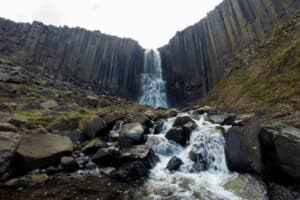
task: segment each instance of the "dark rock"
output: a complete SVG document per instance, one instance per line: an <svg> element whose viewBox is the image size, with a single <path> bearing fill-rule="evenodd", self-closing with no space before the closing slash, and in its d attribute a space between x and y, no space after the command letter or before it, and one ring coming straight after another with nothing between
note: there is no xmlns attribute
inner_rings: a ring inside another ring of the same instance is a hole
<svg viewBox="0 0 300 200"><path fill-rule="evenodd" d="M113 170L111 173L112 178L123 181L130 181L143 178L147 176L149 171L149 169L145 166L143 162L139 161L133 161L135 162L130 162L123 165L117 169Z"/></svg>
<svg viewBox="0 0 300 200"><path fill-rule="evenodd" d="M188 127L174 127L170 129L167 133L165 137L169 140L171 140L183 146L187 145L188 142L190 138L191 132L193 129L194 125L192 123L188 123L187 126Z"/></svg>
<svg viewBox="0 0 300 200"><path fill-rule="evenodd" d="M82 119L79 123L79 127L83 132L83 133L86 137L91 139L97 136L104 136L107 134L108 134L106 122L105 124L104 120L97 116L93 116L87 119L83 120Z"/></svg>
<svg viewBox="0 0 300 200"><path fill-rule="evenodd" d="M203 107L198 108L192 112L195 113L199 115L201 115L205 113L209 114L207 115L216 114L217 112L217 110L213 107L208 106L205 106Z"/></svg>
<svg viewBox="0 0 300 200"><path fill-rule="evenodd" d="M76 129L74 130L66 131L65 134L67 136L71 139L73 143L81 143L85 140L85 136L84 135L80 129Z"/></svg>
<svg viewBox="0 0 300 200"><path fill-rule="evenodd" d="M98 138L96 138L88 142L87 143L82 149L82 153L83 152L87 154L92 154L96 153L99 149L103 148L107 148L108 146L107 144Z"/></svg>
<svg viewBox="0 0 300 200"><path fill-rule="evenodd" d="M166 111L166 116L169 117L176 117L179 112L177 109L170 109Z"/></svg>
<svg viewBox="0 0 300 200"><path fill-rule="evenodd" d="M19 178L12 179L5 182L4 186L9 187L17 188L22 187L33 187L42 185L50 178L45 174L32 174L34 175L29 175Z"/></svg>
<svg viewBox="0 0 300 200"><path fill-rule="evenodd" d="M73 150L73 146L72 142L68 137L51 134L29 135L21 135L21 142L17 150L16 164L16 168L22 168L19 170L27 170L39 168L44 168L53 165L59 164L61 157L71 155Z"/></svg>
<svg viewBox="0 0 300 200"><path fill-rule="evenodd" d="M12 132L0 132L0 178L10 164L15 155L15 154L20 142L20 136L18 133Z"/></svg>
<svg viewBox="0 0 300 200"><path fill-rule="evenodd" d="M165 122L161 119L162 120L159 120L155 123L154 128L154 134L158 134L161 133L164 123Z"/></svg>
<svg viewBox="0 0 300 200"><path fill-rule="evenodd" d="M18 105L17 104L13 102L8 102L10 103L1 103L0 106L0 110L3 111L8 112L12 112L16 110Z"/></svg>
<svg viewBox="0 0 300 200"><path fill-rule="evenodd" d="M168 163L166 168L171 171L173 171L178 170L183 163L181 159L175 156L171 158Z"/></svg>
<svg viewBox="0 0 300 200"><path fill-rule="evenodd" d="M195 121L190 118L192 117L186 116L180 116L182 117L177 117L173 124L173 127L178 127L183 126L188 123L191 122L193 124L195 124Z"/></svg>
<svg viewBox="0 0 300 200"><path fill-rule="evenodd" d="M67 157L65 156L61 158L60 163L63 166L64 170L71 172L76 171L79 167L76 161L73 157Z"/></svg>
<svg viewBox="0 0 300 200"><path fill-rule="evenodd" d="M97 96L90 95L86 97L87 104L90 106L95 108L98 107L99 101Z"/></svg>
<svg viewBox="0 0 300 200"><path fill-rule="evenodd" d="M143 139L144 129L140 123L131 123L129 124L125 124L122 128L120 132L119 139L119 145L122 146L127 146L139 144L142 140Z"/></svg>
<svg viewBox="0 0 300 200"><path fill-rule="evenodd" d="M204 155L203 157L202 153L197 153L193 151L190 151L189 154L189 158L193 161L194 161L193 167L193 171L199 172L202 171L207 170L208 166L207 161L206 162Z"/></svg>
<svg viewBox="0 0 300 200"><path fill-rule="evenodd" d="M155 165L159 160L158 156L156 155L154 151L145 145L136 145L129 148L123 148L120 150L121 154L119 159L121 163L129 162L134 161L142 161L147 168L153 168Z"/></svg>
<svg viewBox="0 0 300 200"><path fill-rule="evenodd" d="M289 178L295 179L299 179L300 177L300 129L285 125L276 125L272 126L263 126L259 135L261 146L263 164L265 165L264 172L272 178L282 180Z"/></svg>
<svg viewBox="0 0 300 200"><path fill-rule="evenodd" d="M260 145L259 141L259 137L260 127L259 122L254 122L242 127L233 127L229 129L227 133L225 133L225 153L227 165L230 170L242 172L253 172L260 173L262 170L262 163Z"/></svg>
<svg viewBox="0 0 300 200"><path fill-rule="evenodd" d="M139 123L143 125L146 125L147 121L149 120L147 116L143 113L130 113L128 119L128 123Z"/></svg>
<svg viewBox="0 0 300 200"><path fill-rule="evenodd" d="M103 148L98 150L95 154L91 156L91 160L95 163L100 166L119 166L120 164L120 159L119 161L120 155L120 154L119 150L113 147L108 147L110 148Z"/></svg>
<svg viewBox="0 0 300 200"><path fill-rule="evenodd" d="M9 123L17 127L20 127L24 125L29 124L29 121L21 117L17 116L12 116L6 121Z"/></svg>

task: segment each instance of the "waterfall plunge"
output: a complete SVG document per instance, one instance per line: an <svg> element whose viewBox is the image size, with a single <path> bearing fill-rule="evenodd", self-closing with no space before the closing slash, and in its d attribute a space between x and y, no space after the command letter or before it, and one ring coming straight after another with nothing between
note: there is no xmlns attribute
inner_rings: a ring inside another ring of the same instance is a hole
<svg viewBox="0 0 300 200"><path fill-rule="evenodd" d="M155 108L160 107L167 107L166 93L165 88L165 82L162 77L161 60L160 54L158 50L146 50L144 56L144 71L141 77L142 94L139 100L139 103L145 105L149 105L155 107Z"/></svg>

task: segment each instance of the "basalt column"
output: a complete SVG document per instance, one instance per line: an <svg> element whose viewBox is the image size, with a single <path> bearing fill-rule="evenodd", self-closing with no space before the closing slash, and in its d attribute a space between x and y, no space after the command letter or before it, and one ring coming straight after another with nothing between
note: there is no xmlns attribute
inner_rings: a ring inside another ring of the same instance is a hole
<svg viewBox="0 0 300 200"><path fill-rule="evenodd" d="M182 104L189 101L203 97L225 73L227 68L233 64L241 66L245 64L245 55L249 55L261 41L267 39L272 33L275 27L292 19L299 10L300 5L300 1L296 0L225 0L211 12L204 19L192 26L178 33L170 40L169 44L159 49L162 59L162 66L164 79L167 83L168 100L172 105L177 104Z"/></svg>
<svg viewBox="0 0 300 200"><path fill-rule="evenodd" d="M136 100L140 92L140 77L143 67L144 50L136 41L129 39L106 35L98 31L91 32L80 28L57 27L44 25L38 22L31 24L17 23L0 18L0 53L5 54L18 60L23 64L54 76L55 78L87 85L103 92Z"/></svg>

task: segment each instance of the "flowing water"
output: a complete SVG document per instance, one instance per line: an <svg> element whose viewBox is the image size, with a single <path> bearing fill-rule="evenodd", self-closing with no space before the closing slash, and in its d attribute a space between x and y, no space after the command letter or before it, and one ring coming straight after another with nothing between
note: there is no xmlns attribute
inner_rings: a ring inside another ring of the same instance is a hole
<svg viewBox="0 0 300 200"><path fill-rule="evenodd" d="M139 99L139 103L145 105L149 105L155 107L155 108L160 107L167 107L167 101L165 87L165 82L162 77L161 59L160 54L158 50L146 50L144 54L144 71L141 77L142 94L140 98Z"/></svg>
<svg viewBox="0 0 300 200"><path fill-rule="evenodd" d="M224 150L224 145L225 141L218 124L213 124L205 120L207 115L201 115L196 121L198 128L192 132L189 143L186 148L169 141L165 136L168 130L171 128L175 118L171 118L165 121L162 132L156 135L151 134L146 143L150 147L159 155L160 161L151 171L149 179L146 182L142 190L141 199L157 200L164 199L184 199L188 200L199 199L228 199L232 200L239 199L264 199L266 192L264 185L249 175L241 175L229 171L226 165ZM188 157L191 151L201 154L206 162L207 166L205 170L198 171L195 167L194 162ZM174 155L182 160L184 164L176 171L170 172L166 167L169 161ZM230 127L222 126L226 130ZM187 113L182 113L179 115L187 115ZM226 188L226 183L230 183Z"/></svg>

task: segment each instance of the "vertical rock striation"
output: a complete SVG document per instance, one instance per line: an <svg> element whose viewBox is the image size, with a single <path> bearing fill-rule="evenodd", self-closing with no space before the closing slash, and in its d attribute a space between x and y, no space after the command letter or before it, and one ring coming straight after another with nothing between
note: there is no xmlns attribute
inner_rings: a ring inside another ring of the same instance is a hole
<svg viewBox="0 0 300 200"><path fill-rule="evenodd" d="M167 83L168 98L171 104L181 104L187 101L202 97L207 93L224 74L227 67L234 63L242 66L245 61L245 55L251 54L256 46L263 40L269 37L276 26L291 19L300 8L300 1L296 0L225 0L199 22L176 34L166 46L160 48L162 60L163 76Z"/></svg>
<svg viewBox="0 0 300 200"><path fill-rule="evenodd" d="M97 31L92 32L79 28L74 28L47 26L39 22L33 22L32 24L18 23L0 18L0 52L26 63L28 66L34 66L36 70L38 65L41 72L56 76L55 78L82 84L86 84L101 91L105 91L111 94L125 97L131 99L136 99L139 94L140 86L140 75L143 69L143 63L144 49L134 40L110 36Z"/></svg>

